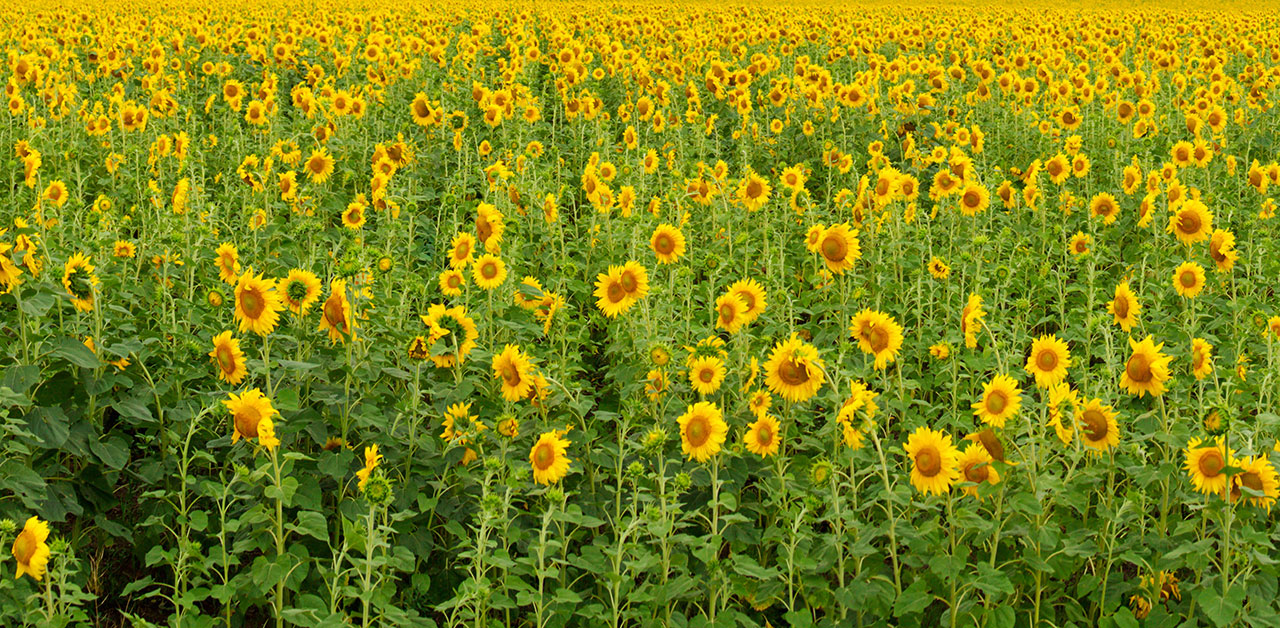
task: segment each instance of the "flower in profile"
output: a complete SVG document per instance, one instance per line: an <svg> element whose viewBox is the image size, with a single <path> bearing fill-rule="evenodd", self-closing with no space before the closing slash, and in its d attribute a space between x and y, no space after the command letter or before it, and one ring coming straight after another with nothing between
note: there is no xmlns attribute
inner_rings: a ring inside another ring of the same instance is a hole
<svg viewBox="0 0 1280 628"><path fill-rule="evenodd" d="M1140 342L1129 339L1132 353L1125 366L1120 383L1129 393L1141 397L1149 394L1159 397L1165 390L1165 383L1170 377L1168 365L1172 358L1160 351L1164 344L1155 344L1150 334Z"/></svg>
<svg viewBox="0 0 1280 628"><path fill-rule="evenodd" d="M374 444L366 447L364 453L364 467L356 472L359 479L358 490L363 492L369 479L375 468L379 466L383 457L379 452L378 444Z"/></svg>
<svg viewBox="0 0 1280 628"><path fill-rule="evenodd" d="M501 380L501 390L503 398L507 401L517 401L528 396L534 385L534 381L532 371L533 367L529 357L516 345L509 344L504 347L503 351L493 357L492 366L494 377Z"/></svg>
<svg viewBox="0 0 1280 628"><path fill-rule="evenodd" d="M977 335L983 328L985 316L985 311L982 306L982 299L980 295L970 294L962 311L961 322L961 331L964 336L965 346L971 349L977 347Z"/></svg>
<svg viewBox="0 0 1280 628"><path fill-rule="evenodd" d="M51 552L47 540L50 533L48 523L40 520L37 516L32 516L26 521L23 529L17 536L11 548L17 567L15 578L20 578L24 575L28 575L37 581L41 581L46 573Z"/></svg>
<svg viewBox="0 0 1280 628"><path fill-rule="evenodd" d="M95 299L95 286L100 283L94 272L95 268L90 263L89 258L80 253L75 253L64 265L63 285L69 295L76 310L88 312L93 310Z"/></svg>
<svg viewBox="0 0 1280 628"><path fill-rule="evenodd" d="M231 336L232 332L227 330L213 338L213 349L208 355L218 368L218 378L232 385L240 383L247 374L246 362L238 340Z"/></svg>
<svg viewBox="0 0 1280 628"><path fill-rule="evenodd" d="M567 457L567 450L570 443L564 436L567 430L554 430L542 433L530 451L530 463L532 468L534 480L539 484L546 485L557 483L567 475L572 460Z"/></svg>
<svg viewBox="0 0 1280 628"><path fill-rule="evenodd" d="M1233 465L1242 470L1232 477L1232 489L1229 497L1234 501L1244 497L1254 506L1266 509L1268 513L1280 495L1280 478L1273 464L1265 454L1233 460ZM1247 489L1258 494L1247 493L1242 489Z"/></svg>
<svg viewBox="0 0 1280 628"><path fill-rule="evenodd" d="M352 334L352 309L347 296L347 283L345 279L336 278L331 281L330 288L330 295L323 305L318 331L327 331L332 344L340 340L344 343Z"/></svg>
<svg viewBox="0 0 1280 628"><path fill-rule="evenodd" d="M270 450L278 446L280 442L275 435L272 417L279 414L274 408L270 400L261 393L260 389L255 388L238 395L232 392L223 403L232 414L233 422L232 443L237 442L241 439L258 439L260 445Z"/></svg>
<svg viewBox="0 0 1280 628"><path fill-rule="evenodd" d="M864 309L853 317L850 331L862 351L874 357L874 369L882 370L895 361L903 342L903 333L902 326L886 313L868 309Z"/></svg>
<svg viewBox="0 0 1280 628"><path fill-rule="evenodd" d="M1141 311L1141 306L1134 293L1126 280L1116 286L1113 300L1107 304L1107 311L1113 315L1115 323L1120 326L1122 330L1128 332L1136 325Z"/></svg>
<svg viewBox="0 0 1280 628"><path fill-rule="evenodd" d="M985 447L980 443L970 443L956 461L961 473L963 481L972 484L963 486L964 494L972 496L978 496L978 485L985 483L996 486L1000 481L1000 474L994 467L994 460Z"/></svg>
<svg viewBox="0 0 1280 628"><path fill-rule="evenodd" d="M239 262L238 250L233 244L224 242L215 250L216 258L216 264L218 268L220 280L228 284L236 284L241 270L241 266Z"/></svg>

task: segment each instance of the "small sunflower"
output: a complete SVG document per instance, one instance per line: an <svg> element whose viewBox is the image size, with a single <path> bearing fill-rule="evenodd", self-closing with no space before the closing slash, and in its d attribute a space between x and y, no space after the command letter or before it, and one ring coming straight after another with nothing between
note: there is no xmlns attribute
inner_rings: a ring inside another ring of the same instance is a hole
<svg viewBox="0 0 1280 628"><path fill-rule="evenodd" d="M951 269L942 259L935 256L930 261L928 264L928 272L936 279L941 280L945 280L950 276Z"/></svg>
<svg viewBox="0 0 1280 628"><path fill-rule="evenodd" d="M472 279L477 286L486 290L492 290L504 283L507 276L505 263L497 256L490 254L485 254L478 258L473 266Z"/></svg>
<svg viewBox="0 0 1280 628"><path fill-rule="evenodd" d="M534 367L529 357L516 345L507 344L501 353L494 356L491 365L495 378L500 379L502 396L507 401L517 401L527 396L533 390L534 382L532 371Z"/></svg>
<svg viewBox="0 0 1280 628"><path fill-rule="evenodd" d="M715 305L716 315L716 328L725 330L731 334L736 334L742 327L746 321L746 313L747 307L744 301L733 293L727 293L718 297Z"/></svg>
<svg viewBox="0 0 1280 628"><path fill-rule="evenodd" d="M1213 215L1203 203L1193 198L1182 203L1178 209L1172 213L1166 231L1175 234L1182 243L1190 245L1209 238L1212 228Z"/></svg>
<svg viewBox="0 0 1280 628"><path fill-rule="evenodd" d="M1095 398L1083 403L1076 411L1075 416L1083 443L1098 453L1102 453L1117 446L1119 442L1119 434L1116 418L1117 414L1111 406L1103 405L1100 399Z"/></svg>
<svg viewBox="0 0 1280 628"><path fill-rule="evenodd" d="M1062 381L1066 377L1071 361L1068 345L1065 341L1057 339L1055 335L1038 337L1033 343L1024 369L1034 376L1038 387L1047 388Z"/></svg>
<svg viewBox="0 0 1280 628"><path fill-rule="evenodd" d="M1268 513L1280 495L1280 478L1274 466L1264 454L1263 456L1249 457L1233 461L1233 465L1241 469L1240 473L1232 477L1232 488L1230 496L1233 501L1242 497L1247 498L1252 505L1266 509ZM1262 495L1253 495L1243 492L1247 488Z"/></svg>
<svg viewBox="0 0 1280 628"><path fill-rule="evenodd" d="M964 336L966 347L972 349L977 347L977 335L983 328L985 316L985 310L983 309L981 296L976 294L970 294L962 311L961 322L961 331Z"/></svg>
<svg viewBox="0 0 1280 628"><path fill-rule="evenodd" d="M903 328L889 314L865 308L851 319L850 334L857 340L861 350L874 357L874 369L881 370L886 369L888 364L895 361L903 342Z"/></svg>
<svg viewBox="0 0 1280 628"><path fill-rule="evenodd" d="M746 306L745 315L745 324L749 324L755 321L765 310L767 306L765 289L758 282L753 279L738 280L727 289L729 293L738 297Z"/></svg>
<svg viewBox="0 0 1280 628"><path fill-rule="evenodd" d="M985 447L980 443L970 443L957 459L957 465L960 470L962 481L966 483L962 488L966 495L978 497L978 485L985 483L996 486L1000 481L1000 476L994 465L994 460Z"/></svg>
<svg viewBox="0 0 1280 628"><path fill-rule="evenodd" d="M1120 326L1122 330L1128 332L1137 324L1141 309L1141 305L1134 292L1130 288L1126 280L1116 285L1113 300L1107 303L1107 311L1113 315L1115 323Z"/></svg>
<svg viewBox="0 0 1280 628"><path fill-rule="evenodd" d="M1091 237L1078 230L1071 238L1069 242L1069 249L1072 254L1077 257L1085 255L1090 252Z"/></svg>
<svg viewBox="0 0 1280 628"><path fill-rule="evenodd" d="M723 360L714 356L695 357L689 366L688 375L691 386L699 395L709 395L714 393L720 388L727 373L727 369Z"/></svg>
<svg viewBox="0 0 1280 628"><path fill-rule="evenodd" d="M1192 363L1192 374L1197 380L1201 380L1213 373L1213 345L1203 338L1193 338L1192 343L1191 361Z"/></svg>
<svg viewBox="0 0 1280 628"><path fill-rule="evenodd" d="M460 270L454 269L446 269L440 273L438 282L441 292L447 296L461 296L462 290L466 284L465 276Z"/></svg>
<svg viewBox="0 0 1280 628"><path fill-rule="evenodd" d="M861 250L858 238L858 231L850 227L848 223L842 223L829 227L823 231L819 240L817 248L828 270L837 274L842 274L847 270L852 268L854 263L861 257Z"/></svg>
<svg viewBox="0 0 1280 628"><path fill-rule="evenodd" d="M86 256L80 253L76 253L65 262L62 283L69 296L76 310L88 312L93 310L95 301L95 286L99 284L94 267Z"/></svg>
<svg viewBox="0 0 1280 628"><path fill-rule="evenodd" d="M599 273L595 285L596 289L593 294L597 299L597 306L607 317L613 318L625 312L635 303L635 299L630 298L622 285L621 278L622 268L618 266L610 266L607 272Z"/></svg>
<svg viewBox="0 0 1280 628"><path fill-rule="evenodd" d="M971 405L974 412L975 417L997 428L1003 428L1007 420L1016 415L1021 405L1021 391L1016 382L1013 378L1002 374L994 377L991 381L984 384L982 398Z"/></svg>
<svg viewBox="0 0 1280 628"><path fill-rule="evenodd" d="M1234 249L1235 237L1231 231L1216 228L1211 235L1209 246L1209 254L1219 272L1228 272L1233 268L1234 264L1239 258L1238 252Z"/></svg>
<svg viewBox="0 0 1280 628"><path fill-rule="evenodd" d="M41 520L36 516L32 516L25 523L23 528L16 537L11 550L17 564L17 568L15 578L20 578L24 575L28 575L37 581L41 581L47 572L47 566L50 556L50 548L47 542L50 531L47 522Z"/></svg>
<svg viewBox="0 0 1280 628"><path fill-rule="evenodd" d="M1207 495L1225 496L1231 478L1224 471L1233 458L1235 452L1226 448L1220 436L1204 444L1200 438L1192 438L1184 451L1185 459L1184 467L1187 471L1196 490Z"/></svg>
<svg viewBox="0 0 1280 628"><path fill-rule="evenodd" d="M1129 393L1142 397L1148 394L1159 397L1165 390L1165 383L1170 377L1168 365L1172 357L1159 352L1164 344L1155 345L1152 336L1149 335L1140 342L1129 339L1132 353L1125 366L1120 383Z"/></svg>
<svg viewBox="0 0 1280 628"><path fill-rule="evenodd" d="M327 331L331 343L335 343L341 340L345 344L346 340L352 335L352 308L347 293L347 280L335 277L330 284L330 295L322 305L320 322L318 327L318 331Z"/></svg>
<svg viewBox="0 0 1280 628"><path fill-rule="evenodd" d="M281 443L275 436L272 417L279 414L274 408L270 400L263 395L259 389L255 388L238 395L232 392L223 403L233 415L233 428L232 443L237 442L241 439L258 439L260 445L268 449L273 449Z"/></svg>
<svg viewBox="0 0 1280 628"><path fill-rule="evenodd" d="M671 264L677 262L686 252L686 241L684 235L678 227L668 224L660 224L654 231L650 239L650 246L658 260L660 264Z"/></svg>
<svg viewBox="0 0 1280 628"><path fill-rule="evenodd" d="M285 309L280 294L276 287L276 281L254 273L251 267L238 278L235 290L235 310L234 315L239 325L239 330L241 334L251 331L260 336L269 335L277 326L279 319L279 312Z"/></svg>
<svg viewBox="0 0 1280 628"><path fill-rule="evenodd" d="M947 492L960 478L961 473L958 464L958 450L953 446L950 435L921 426L908 436L908 440L904 445L905 452L911 458L912 466L910 477L912 485L921 493L940 495Z"/></svg>
<svg viewBox="0 0 1280 628"><path fill-rule="evenodd" d="M232 331L226 331L213 338L213 350L208 354L218 368L218 378L232 385L240 383L247 374L246 362L238 340L231 337Z"/></svg>
<svg viewBox="0 0 1280 628"><path fill-rule="evenodd" d="M298 269L291 269L284 279L278 285L278 290L287 308L296 315L305 316L310 307L315 303L321 292L321 282L315 274L309 271Z"/></svg>
<svg viewBox="0 0 1280 628"><path fill-rule="evenodd" d="M743 435L743 443L747 451L765 458L777 453L780 447L780 426L777 419L766 413L759 413L755 421L749 425Z"/></svg>
<svg viewBox="0 0 1280 628"><path fill-rule="evenodd" d="M682 452L691 459L701 462L705 462L720 452L729 428L723 419L721 408L711 402L698 402L688 406L686 412L678 417L682 444Z"/></svg>
<svg viewBox="0 0 1280 628"><path fill-rule="evenodd" d="M539 484L548 485L558 482L566 476L569 471L572 460L567 457L567 450L570 442L564 438L562 431L543 432L530 450L530 463L532 468L534 480Z"/></svg>
<svg viewBox="0 0 1280 628"><path fill-rule="evenodd" d="M792 402L803 402L814 396L825 380L824 364L818 357L817 349L801 340L794 332L786 341L780 341L776 344L764 366L766 374L766 384L771 391Z"/></svg>
<svg viewBox="0 0 1280 628"><path fill-rule="evenodd" d="M379 453L379 449L377 443L366 447L364 453L364 467L357 471L358 483L358 490L363 492L369 479L373 472L381 463L383 456Z"/></svg>
<svg viewBox="0 0 1280 628"><path fill-rule="evenodd" d="M238 260L238 253L237 249L233 244L224 242L215 250L216 258L216 264L218 268L220 280L225 283L233 285L236 284L241 270L241 266Z"/></svg>
<svg viewBox="0 0 1280 628"><path fill-rule="evenodd" d="M464 268L471 263L474 257L475 249L475 238L471 234L463 232L458 232L453 238L451 242L449 261L450 267L454 269L459 269Z"/></svg>
<svg viewBox="0 0 1280 628"><path fill-rule="evenodd" d="M315 183L323 183L331 176L334 170L335 161L325 148L321 147L313 151L305 163L305 170L310 180Z"/></svg>

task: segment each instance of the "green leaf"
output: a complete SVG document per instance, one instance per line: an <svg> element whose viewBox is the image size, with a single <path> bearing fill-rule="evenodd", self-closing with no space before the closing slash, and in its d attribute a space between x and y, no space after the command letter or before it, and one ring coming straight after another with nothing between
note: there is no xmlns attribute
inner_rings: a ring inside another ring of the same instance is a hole
<svg viewBox="0 0 1280 628"><path fill-rule="evenodd" d="M1222 627L1232 623L1242 608L1245 600L1245 589L1239 586L1228 590L1227 594L1224 598L1215 587L1205 587L1197 596L1197 600L1203 609L1207 617L1217 626Z"/></svg>
<svg viewBox="0 0 1280 628"><path fill-rule="evenodd" d="M894 616L899 618L922 611L929 606L933 599L926 578L921 577L916 580L906 589L901 592L894 605Z"/></svg>
<svg viewBox="0 0 1280 628"><path fill-rule="evenodd" d="M101 363L96 355L81 341L68 337L62 337L51 341L52 349L50 355L62 358L76 366L84 368L97 368Z"/></svg>
<svg viewBox="0 0 1280 628"><path fill-rule="evenodd" d="M131 398L129 399L122 399L113 403L112 406L121 416L146 423L153 423L156 421L146 403L137 398Z"/></svg>
<svg viewBox="0 0 1280 628"><path fill-rule="evenodd" d="M1006 595L1012 595L1014 591L1014 587L1005 574L985 563L978 564L978 577L976 583L979 589L988 595L994 592L1002 593Z"/></svg>
<svg viewBox="0 0 1280 628"><path fill-rule="evenodd" d="M329 541L329 533L327 525L327 521L323 514L313 511L300 511L297 516L297 523L295 529L299 532L325 542Z"/></svg>

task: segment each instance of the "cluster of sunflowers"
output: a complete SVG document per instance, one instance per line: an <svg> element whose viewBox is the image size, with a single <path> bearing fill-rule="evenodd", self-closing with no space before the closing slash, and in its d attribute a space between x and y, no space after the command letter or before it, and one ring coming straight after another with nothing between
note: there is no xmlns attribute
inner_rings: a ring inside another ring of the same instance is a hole
<svg viewBox="0 0 1280 628"><path fill-rule="evenodd" d="M7 199L0 211L0 532L18 578L0 580L0 624L343 625L996 625L1273 624L1280 621L1274 506L1280 495L1280 252L1271 187L1280 185L1275 98L1280 97L1280 13L1264 7L947 8L554 2L530 6L497 2L404 7L322 0L300 7L222 2L144 8L112 1L91 11L43 2L20 5L0 28L6 105L0 125Z"/></svg>

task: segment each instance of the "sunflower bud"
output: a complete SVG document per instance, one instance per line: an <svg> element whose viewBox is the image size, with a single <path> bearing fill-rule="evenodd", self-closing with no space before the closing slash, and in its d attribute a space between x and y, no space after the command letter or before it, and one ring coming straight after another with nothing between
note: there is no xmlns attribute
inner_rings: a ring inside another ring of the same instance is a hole
<svg viewBox="0 0 1280 628"><path fill-rule="evenodd" d="M691 478L687 472L679 472L674 478L674 483L678 491L682 492L688 490L692 484Z"/></svg>

